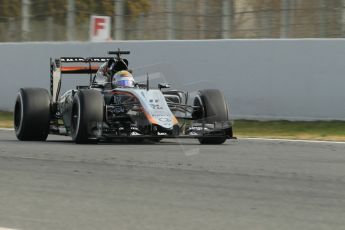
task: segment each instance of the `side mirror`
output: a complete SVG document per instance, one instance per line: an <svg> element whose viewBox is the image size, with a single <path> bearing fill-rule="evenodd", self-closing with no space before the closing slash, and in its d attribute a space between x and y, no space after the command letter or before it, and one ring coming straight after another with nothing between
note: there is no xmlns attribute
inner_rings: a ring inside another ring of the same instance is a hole
<svg viewBox="0 0 345 230"><path fill-rule="evenodd" d="M170 84L166 83L159 83L158 86L159 90L163 89L164 88L170 88Z"/></svg>

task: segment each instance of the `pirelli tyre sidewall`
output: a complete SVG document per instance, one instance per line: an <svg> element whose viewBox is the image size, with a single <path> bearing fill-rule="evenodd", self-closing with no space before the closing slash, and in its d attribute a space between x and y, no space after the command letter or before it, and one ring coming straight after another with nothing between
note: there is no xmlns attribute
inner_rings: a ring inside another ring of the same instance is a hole
<svg viewBox="0 0 345 230"><path fill-rule="evenodd" d="M84 89L78 91L75 95L73 101L71 116L71 132L72 140L78 143L93 143L98 141L95 132L97 129L97 125L103 122L104 106L104 100L102 95L99 91L88 89Z"/></svg>
<svg viewBox="0 0 345 230"><path fill-rule="evenodd" d="M16 100L14 111L14 123L15 133L18 139L24 141L45 141L49 133L50 114L51 102L50 95L46 89L38 88L23 88L19 90Z"/></svg>
<svg viewBox="0 0 345 230"><path fill-rule="evenodd" d="M195 104L202 107L202 112L199 112L198 116L201 116L205 123L224 122L229 121L229 112L228 105L221 91L216 89L205 89L199 91L199 96L195 102ZM226 136L222 137L209 137L199 138L199 142L202 144L221 144L225 142L227 138Z"/></svg>

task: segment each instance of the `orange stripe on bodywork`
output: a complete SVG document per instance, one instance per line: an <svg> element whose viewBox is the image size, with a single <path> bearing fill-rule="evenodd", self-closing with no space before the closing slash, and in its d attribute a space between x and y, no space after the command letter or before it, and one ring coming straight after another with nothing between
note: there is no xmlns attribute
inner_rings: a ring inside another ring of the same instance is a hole
<svg viewBox="0 0 345 230"><path fill-rule="evenodd" d="M173 115L173 116L172 120L174 125L178 124L178 122L177 118Z"/></svg>
<svg viewBox="0 0 345 230"><path fill-rule="evenodd" d="M148 120L153 124L158 124L157 120L149 114L147 112L143 111Z"/></svg>
<svg viewBox="0 0 345 230"><path fill-rule="evenodd" d="M75 72L86 72L88 71L95 72L97 71L99 67L97 66L90 66L92 67L84 66L63 66L61 67L61 71L62 73Z"/></svg>

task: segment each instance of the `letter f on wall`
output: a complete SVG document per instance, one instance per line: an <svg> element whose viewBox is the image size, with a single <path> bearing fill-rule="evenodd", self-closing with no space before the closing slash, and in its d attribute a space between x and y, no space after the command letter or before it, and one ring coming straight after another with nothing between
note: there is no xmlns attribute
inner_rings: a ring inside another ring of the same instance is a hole
<svg viewBox="0 0 345 230"><path fill-rule="evenodd" d="M104 29L105 19L103 18L95 18L93 35L96 36L98 35L98 31L102 29Z"/></svg>

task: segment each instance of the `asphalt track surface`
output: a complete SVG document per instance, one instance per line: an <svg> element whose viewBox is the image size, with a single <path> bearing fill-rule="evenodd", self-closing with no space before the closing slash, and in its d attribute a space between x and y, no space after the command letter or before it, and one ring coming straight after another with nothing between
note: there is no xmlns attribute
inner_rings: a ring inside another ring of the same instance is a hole
<svg viewBox="0 0 345 230"><path fill-rule="evenodd" d="M345 229L345 144L250 140L229 141L222 146L200 145L194 140L166 140L159 144L119 144L77 145L71 142L69 138L52 136L45 142L18 142L11 131L0 131L0 228L29 230L72 229L141 229L159 230L166 229L256 229L271 230L284 229Z"/></svg>

